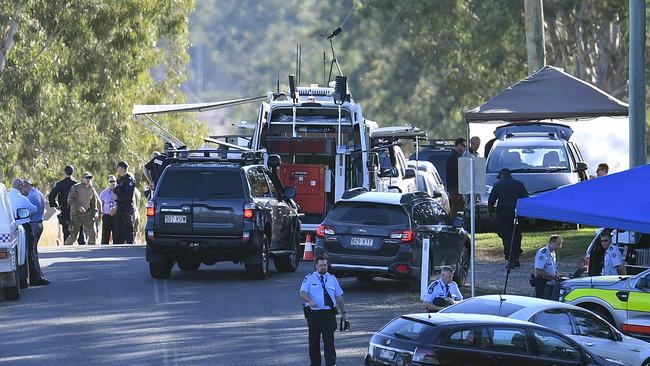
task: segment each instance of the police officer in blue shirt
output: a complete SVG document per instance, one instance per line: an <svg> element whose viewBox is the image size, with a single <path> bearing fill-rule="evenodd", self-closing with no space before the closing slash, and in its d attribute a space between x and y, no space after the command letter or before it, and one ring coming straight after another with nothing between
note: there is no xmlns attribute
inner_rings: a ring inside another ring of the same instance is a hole
<svg viewBox="0 0 650 366"><path fill-rule="evenodd" d="M612 240L611 233L607 231L603 231L600 236L601 246L605 249L603 267L602 271L602 275L625 275L626 271L620 251L616 245L612 245Z"/></svg>
<svg viewBox="0 0 650 366"><path fill-rule="evenodd" d="M536 254L535 261L535 267L534 271L535 279L535 296L538 298L545 298L544 295L548 281L558 279L557 254L558 249L562 247L562 243L563 239L558 235L552 235L545 247L539 249Z"/></svg>
<svg viewBox="0 0 650 366"><path fill-rule="evenodd" d="M334 333L337 327L336 320L336 306L341 310L342 320L348 321L343 296L343 292L336 277L328 272L328 260L323 256L317 256L314 260L315 271L305 276L300 289L300 296L305 302L305 315L307 319L309 334L309 355L312 366L321 366L320 341L322 335L325 361L326 366L332 366L336 364L336 353L334 343Z"/></svg>
<svg viewBox="0 0 650 366"><path fill-rule="evenodd" d="M462 300L463 298L458 286L453 279L454 270L450 267L446 266L441 269L440 279L431 283L428 288L427 294L425 294L424 302L425 308L429 311L436 312L446 307Z"/></svg>

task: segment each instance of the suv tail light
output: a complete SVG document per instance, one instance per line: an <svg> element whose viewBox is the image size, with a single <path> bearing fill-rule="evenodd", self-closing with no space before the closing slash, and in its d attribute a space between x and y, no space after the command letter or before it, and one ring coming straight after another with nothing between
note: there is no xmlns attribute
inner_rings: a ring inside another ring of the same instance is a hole
<svg viewBox="0 0 650 366"><path fill-rule="evenodd" d="M146 211L146 215L147 217L151 217L155 216L155 206L153 201L148 201L147 204Z"/></svg>
<svg viewBox="0 0 650 366"><path fill-rule="evenodd" d="M412 361L421 363L422 364L437 364L438 362L435 352L432 350L419 347L416 347L413 354Z"/></svg>
<svg viewBox="0 0 650 366"><path fill-rule="evenodd" d="M245 205L244 203L243 217L246 219L254 219L254 204L252 203L246 203Z"/></svg>
<svg viewBox="0 0 650 366"><path fill-rule="evenodd" d="M412 231L408 230L405 230L401 231L394 231L390 233L390 238L393 239L401 239L401 241L407 243L413 241L415 235Z"/></svg>
<svg viewBox="0 0 650 366"><path fill-rule="evenodd" d="M320 225L317 229L317 231L316 232L318 237L323 237L326 235L335 235L335 230L332 228L324 225Z"/></svg>

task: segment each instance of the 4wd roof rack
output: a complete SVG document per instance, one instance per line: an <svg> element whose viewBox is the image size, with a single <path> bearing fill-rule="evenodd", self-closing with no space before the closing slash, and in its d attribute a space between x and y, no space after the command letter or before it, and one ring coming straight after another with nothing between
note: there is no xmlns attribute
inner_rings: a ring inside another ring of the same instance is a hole
<svg viewBox="0 0 650 366"><path fill-rule="evenodd" d="M400 203L404 203L416 198L429 198L431 197L427 192L417 191L419 192L414 192L403 194L401 200L400 198Z"/></svg>
<svg viewBox="0 0 650 366"><path fill-rule="evenodd" d="M507 132L504 137L505 139L515 137L548 137L557 140L558 138L557 134L554 132Z"/></svg>
<svg viewBox="0 0 650 366"><path fill-rule="evenodd" d="M227 149L197 149L193 150L167 150L167 156L171 163L186 162L222 162L237 163L242 165L263 164L264 160L263 151L234 151Z"/></svg>

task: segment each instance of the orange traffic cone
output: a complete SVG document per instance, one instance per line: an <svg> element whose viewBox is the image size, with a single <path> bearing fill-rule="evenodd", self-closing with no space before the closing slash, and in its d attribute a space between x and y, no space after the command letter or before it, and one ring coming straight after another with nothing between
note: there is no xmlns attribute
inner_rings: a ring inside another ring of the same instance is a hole
<svg viewBox="0 0 650 366"><path fill-rule="evenodd" d="M306 261L313 261L314 257L314 252L313 245L311 241L311 234L307 234L306 239L304 252L303 256L303 260Z"/></svg>

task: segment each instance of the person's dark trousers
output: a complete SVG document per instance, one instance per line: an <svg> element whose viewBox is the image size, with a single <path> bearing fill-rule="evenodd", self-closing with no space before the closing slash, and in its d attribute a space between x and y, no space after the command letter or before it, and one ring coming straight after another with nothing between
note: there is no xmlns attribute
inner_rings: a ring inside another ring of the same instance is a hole
<svg viewBox="0 0 650 366"><path fill-rule="evenodd" d="M39 262L38 255L37 245L43 230L43 225L41 221L37 223L31 223L23 226L26 230L27 248L27 257L30 276L30 279L34 280L42 277L42 274ZM30 232L27 235L27 229Z"/></svg>
<svg viewBox="0 0 650 366"><path fill-rule="evenodd" d="M132 207L126 208L122 208L118 206L115 217L115 231L113 243L116 244L125 244L123 243L132 244L133 242L133 211Z"/></svg>
<svg viewBox="0 0 650 366"><path fill-rule="evenodd" d="M519 265L519 257L521 253L521 238L522 240L521 232L518 226L514 226L514 219L515 215L514 210L508 210L500 210L497 215L497 228L499 237L502 239L505 259L508 260L511 266ZM515 231L513 236L513 226ZM513 246L511 250L511 245Z"/></svg>
<svg viewBox="0 0 650 366"><path fill-rule="evenodd" d="M309 332L309 353L311 366L321 366L320 341L322 337L324 348L325 366L332 366L336 364L336 353L334 343L334 333L337 327L335 313L332 311L312 311L307 320Z"/></svg>
<svg viewBox="0 0 650 366"><path fill-rule="evenodd" d="M111 233L113 234L114 243L115 241L115 215L102 214L102 235L100 244L109 244Z"/></svg>
<svg viewBox="0 0 650 366"><path fill-rule="evenodd" d="M535 297L538 298L544 298L545 296L545 291L549 280L539 276L535 276Z"/></svg>

